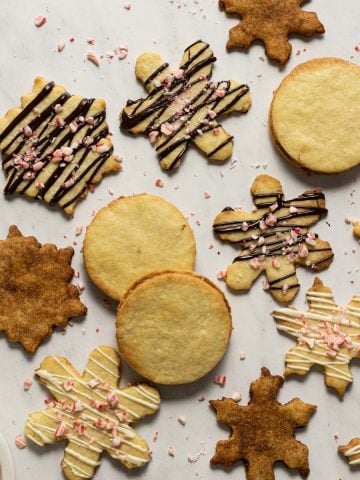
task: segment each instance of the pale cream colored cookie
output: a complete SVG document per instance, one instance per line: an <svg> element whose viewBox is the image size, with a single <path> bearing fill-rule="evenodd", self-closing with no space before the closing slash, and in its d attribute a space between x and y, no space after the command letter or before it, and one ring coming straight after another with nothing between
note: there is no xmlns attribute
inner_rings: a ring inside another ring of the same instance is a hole
<svg viewBox="0 0 360 480"><path fill-rule="evenodd" d="M114 299L119 300L132 283L141 277L155 271L167 269L192 270L194 266L196 250L194 235L188 223L183 215L174 205L159 197L146 194L119 198L100 210L87 228L84 244L84 258L87 271L92 280L101 290Z"/></svg>
<svg viewBox="0 0 360 480"><path fill-rule="evenodd" d="M274 142L282 155L304 169L319 173L338 173L349 169L360 163L360 139L358 133L360 126L360 68L356 65L338 58L317 58L301 64L294 68L282 82L274 95L270 111L270 126Z"/></svg>
<svg viewBox="0 0 360 480"><path fill-rule="evenodd" d="M221 117L236 112L247 112L251 104L251 100L248 86L232 80L215 82L210 81L213 65L216 59L208 44L199 40L185 49L181 63L177 70L172 70L158 53L146 52L136 60L136 76L148 91L148 96L134 101L129 100L121 113L121 128L134 134L146 134L156 151L162 168L167 171L178 167L183 156L192 142L212 161L223 161L231 156L233 147L233 137L217 122Z"/></svg>
<svg viewBox="0 0 360 480"><path fill-rule="evenodd" d="M310 309L304 312L293 307L276 310L272 314L278 325L278 329L296 338L298 345L287 352L285 376L293 374L306 375L314 364L323 366L326 385L336 390L339 396L343 398L347 385L352 382L352 376L349 366L351 360L360 356L359 344L358 339L360 335L360 296L354 295L348 304L344 307L339 306L334 300L332 290L324 284L319 278L315 278L313 286L307 291L307 299Z"/></svg>
<svg viewBox="0 0 360 480"><path fill-rule="evenodd" d="M333 253L329 243L320 239L317 234L309 230L310 226L314 224L328 212L325 206L325 197L321 189L307 191L296 197L286 200L280 182L275 178L268 175L258 175L252 184L251 191L256 208L252 212L227 207L217 215L214 221L213 230L222 239L240 247L241 251L228 268L226 274L226 282L229 287L235 290L249 290L254 282L264 272L267 280L263 282L263 288L271 293L278 302L288 303L294 298L300 287L296 273L297 266L301 265L310 268L314 271L321 271L329 266L333 258Z"/></svg>
<svg viewBox="0 0 360 480"><path fill-rule="evenodd" d="M191 382L204 376L219 362L228 347L232 326L230 308L222 292L211 282L203 276L190 272L162 271L142 278L129 289L118 309L117 316L117 338L121 356L133 369L146 378L160 384L182 384Z"/></svg>
<svg viewBox="0 0 360 480"><path fill-rule="evenodd" d="M65 454L61 464L65 477L69 480L91 479L100 464L101 454L105 451L114 459L130 469L143 466L150 460L150 453L146 441L137 435L131 425L144 417L155 413L160 405L160 398L157 390L145 384L141 384L118 388L120 359L113 347L99 346L91 354L83 375L80 375L66 358L49 356L43 361L36 373L40 380L54 396L54 400L48 400L46 409L29 415L25 427L25 434L31 440L41 446L67 440Z"/></svg>
<svg viewBox="0 0 360 480"><path fill-rule="evenodd" d="M23 194L31 198L42 200L50 205L59 205L67 214L72 215L79 199L87 195L89 186L100 182L104 175L122 170L117 157L112 155L113 151L112 143L108 135L109 131L105 119L105 101L101 99L87 99L77 95L71 95L62 87L37 76L34 82L33 91L21 97L21 106L9 110L4 118L0 118L0 148L2 156L2 165L6 178L4 193L8 195L15 193Z"/></svg>

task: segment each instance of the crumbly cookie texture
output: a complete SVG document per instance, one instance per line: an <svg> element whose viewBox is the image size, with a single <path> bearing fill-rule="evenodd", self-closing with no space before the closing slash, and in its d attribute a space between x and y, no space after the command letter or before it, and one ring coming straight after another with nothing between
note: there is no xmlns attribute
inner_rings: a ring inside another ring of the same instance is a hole
<svg viewBox="0 0 360 480"><path fill-rule="evenodd" d="M2 156L2 165L6 178L5 195L17 193L35 199L40 199L50 205L59 205L67 214L72 215L79 199L87 195L89 186L99 183L105 174L121 171L121 166L118 157L113 155L113 148L105 118L105 102L101 99L87 99L77 95L71 95L62 87L37 76L34 82L33 91L21 97L21 106L10 109L4 117L0 119L0 148Z"/></svg>
<svg viewBox="0 0 360 480"><path fill-rule="evenodd" d="M353 438L347 445L343 445L339 446L338 450L347 460L351 466L355 466L360 464L360 438Z"/></svg>
<svg viewBox="0 0 360 480"><path fill-rule="evenodd" d="M79 289L74 285L69 284L75 271L71 268L71 261L74 251L71 246L61 250L52 244L41 245L34 236L24 237L16 226L11 226L7 238L0 241L0 331L5 332L10 342L19 342L28 352L33 353L44 340L51 335L54 327L65 327L71 317L84 315L88 309L79 301Z"/></svg>
<svg viewBox="0 0 360 480"><path fill-rule="evenodd" d="M183 156L192 142L212 161L223 161L231 157L233 138L218 122L219 117L235 112L245 112L249 109L251 102L249 87L233 80L216 82L210 82L213 64L216 60L208 44L199 40L185 50L179 69L171 70L168 63L165 63L159 54L146 52L136 60L136 76L149 92L148 97L133 101L128 101L120 116L121 128L134 134L144 133L155 147L162 169L169 170L178 167Z"/></svg>
<svg viewBox="0 0 360 480"><path fill-rule="evenodd" d="M306 36L310 36L316 34L323 34L325 31L324 27L314 12L306 12L301 9L301 5L305 0L219 0L219 4L227 13L240 15L242 21L230 30L227 44L227 48L240 47L247 50L255 40L262 40L264 44L266 54L270 59L275 61L282 65L288 61L292 51L292 47L288 39L289 34L296 33Z"/></svg>
<svg viewBox="0 0 360 480"><path fill-rule="evenodd" d="M353 296L349 304L344 307L340 307L335 303L331 288L325 286L319 278L315 278L313 286L307 291L307 301L310 308L305 312L292 307L274 311L272 315L277 322L279 330L297 338L298 345L286 354L286 365L285 376L293 374L306 375L313 365L321 365L324 370L324 378L326 385L336 390L339 396L343 397L348 384L352 382L352 376L349 366L351 359L360 357L360 343L358 339L360 335L360 296Z"/></svg>
<svg viewBox="0 0 360 480"><path fill-rule="evenodd" d="M174 205L159 197L146 194L141 194L129 197L122 197L112 202L98 212L87 229L84 244L84 258L87 271L94 283L108 295L116 300L120 300L132 283L151 272L165 269L192 270L194 266L196 251L194 235L185 217Z"/></svg>
<svg viewBox="0 0 360 480"><path fill-rule="evenodd" d="M360 67L342 59L336 58L317 58L299 65L292 70L289 75L284 78L274 95L270 111L270 128L274 143L283 156L300 167L311 172L331 174L348 170L360 163L360 140L357 132L360 127L360 105L358 101L360 93Z"/></svg>
<svg viewBox="0 0 360 480"><path fill-rule="evenodd" d="M233 264L228 267L225 278L228 286L235 290L249 290L254 282L261 273L265 272L267 280L263 285L274 297L279 302L288 303L293 299L300 287L296 273L296 267L300 265L311 268L314 272L321 271L329 266L333 258L333 253L329 243L318 238L317 234L309 230L309 226L315 223L328 212L325 207L325 197L321 190L306 191L302 194L289 200L285 200L282 186L278 180L268 175L258 175L252 184L251 191L256 208L252 213L240 209L236 210L227 206L214 220L213 230L223 241L228 241L241 247L241 254L234 259Z"/></svg>
<svg viewBox="0 0 360 480"><path fill-rule="evenodd" d="M154 414L160 406L160 398L157 390L145 384L140 384L118 388L120 359L113 347L101 346L91 352L84 374L80 375L66 358L50 356L43 361L36 373L40 380L56 398L47 400L47 409L29 414L25 427L25 435L31 440L41 446L67 440L64 457L61 463L65 477L69 480L80 480L92 478L100 462L101 453L106 451L112 458L130 469L141 467L151 459L147 442L138 436L131 425L146 416Z"/></svg>
<svg viewBox="0 0 360 480"><path fill-rule="evenodd" d="M228 468L241 459L245 463L247 480L275 480L273 469L275 462L282 461L289 469L298 469L301 475L306 477L309 473L308 454L308 447L295 439L294 429L308 425L311 415L316 411L316 406L305 403L297 397L284 405L280 404L276 399L284 380L279 376L272 376L267 368L262 368L260 378L252 383L250 387L250 401L247 406L238 405L232 398L224 398L210 401L211 406L216 410L218 421L230 427L231 435L228 440L219 441L216 446L216 452L211 460L211 464L221 464Z"/></svg>
<svg viewBox="0 0 360 480"><path fill-rule="evenodd" d="M221 291L211 282L203 276L190 272L162 271L142 278L129 289L119 307L117 314L117 339L121 356L133 369L146 378L160 384L182 384L192 382L206 375L220 360L226 352L230 338L232 327L230 307Z"/></svg>

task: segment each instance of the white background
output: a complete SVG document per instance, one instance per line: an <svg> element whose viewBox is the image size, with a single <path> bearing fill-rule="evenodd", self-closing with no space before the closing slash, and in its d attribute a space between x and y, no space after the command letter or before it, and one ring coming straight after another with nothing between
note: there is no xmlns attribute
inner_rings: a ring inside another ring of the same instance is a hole
<svg viewBox="0 0 360 480"><path fill-rule="evenodd" d="M281 158L272 146L268 129L268 111L273 91L282 79L296 64L318 56L338 56L359 63L360 55L354 48L359 41L360 5L357 0L314 0L304 8L316 10L327 30L322 38L292 38L293 52L291 59L283 70L259 58L265 54L259 42L246 54L235 51L227 53L225 47L229 28L238 22L220 11L215 0L186 1L150 0L132 0L132 11L125 10L123 0L68 0L56 1L0 0L1 43L0 54L0 111L3 115L12 105L17 105L22 94L31 90L34 77L39 74L64 86L71 92L106 99L109 123L116 151L124 156L124 171L107 179L76 208L74 219L66 218L61 211L20 198L6 199L0 196L0 237L5 238L9 225L16 224L25 235L35 235L41 243L52 242L64 247L77 240L73 264L86 288L82 296L88 307L86 319L75 321L64 336L57 332L32 355L27 355L19 346L9 344L4 334L0 339L0 429L10 444L16 463L18 480L46 479L57 480L63 479L60 466L64 444L41 448L31 445L21 451L14 446L15 435L21 433L28 413L43 408L43 400L49 393L36 382L27 394L22 387L24 377L31 376L46 355L66 356L81 372L92 349L101 344L115 345L115 305L108 308L103 303L104 295L92 285L84 272L81 251L82 237L75 237L75 227L90 223L92 213L117 196L141 192L158 194L171 201L187 215L196 235L198 253L196 269L217 282L225 290L232 307L234 328L229 350L220 365L205 378L191 385L161 388L162 404L159 414L140 423L136 429L148 440L154 458L145 469L130 473L104 456L95 478L99 480L114 478L181 480L185 478L224 479L245 479L245 468L239 463L228 472L221 468L212 469L209 464L217 440L228 437L227 429L217 423L215 415L206 402L196 400L203 393L207 399L216 399L240 391L247 402L249 383L259 376L260 368L265 365L275 374L282 374L284 367L284 353L295 344L293 340L279 333L270 314L275 305L270 296L263 292L260 279L247 294L234 295L215 277L218 271L227 267L237 253L233 248L214 239L211 227L214 216L226 205L252 207L249 189L255 175L266 172L280 179L289 198L313 186L323 186L330 214L314 228L323 239L331 241L335 254L334 262L320 277L334 289L337 301L344 305L353 294L360 294L359 247L344 220L345 216L360 218L357 187L359 168L338 176L308 176ZM144 51L158 51L176 69L184 48L200 38L210 43L218 59L212 76L216 80L232 78L250 84L254 104L247 115L233 116L222 123L235 137L234 150L235 168L230 169L230 162L213 166L192 147L185 156L180 169L170 176L162 172L147 139L140 137L133 138L118 132L118 113L128 99L141 97L145 92L134 76L135 58ZM348 390L343 401L325 387L320 369L316 369L302 379L292 378L286 381L279 398L284 403L296 396L319 407L305 430L298 431L297 438L308 444L310 451L310 479L345 480L357 477L338 454L334 434L339 434L339 443L346 443L355 436L360 436L360 376L359 361L352 361L354 383ZM100 69L84 59L88 50L103 54L123 44L129 45L129 54L126 60L101 61ZM306 289L311 286L313 275L299 268L298 273L302 287L294 303L304 309ZM276 479L301 478L280 466L275 466ZM223 389L213 383L214 374L226 374L228 379ZM34 17L41 14L47 16L47 23L40 30L34 26ZM122 383L139 378L124 365ZM187 461L188 454L195 455L203 449L207 452L194 465ZM57 44L64 39L66 47L60 54L56 50ZM164 189L154 186L156 177L164 180ZM175 458L168 457L167 450L170 445L175 448ZM184 427L176 420L181 414L188 419ZM89 46L85 41L89 38L95 39L95 46ZM153 433L158 431L158 441L153 443ZM240 362L241 351L246 352L246 359ZM204 191L211 193L211 198L204 199ZM113 198L109 193L109 186L116 192ZM207 249L210 242L215 243L215 249Z"/></svg>

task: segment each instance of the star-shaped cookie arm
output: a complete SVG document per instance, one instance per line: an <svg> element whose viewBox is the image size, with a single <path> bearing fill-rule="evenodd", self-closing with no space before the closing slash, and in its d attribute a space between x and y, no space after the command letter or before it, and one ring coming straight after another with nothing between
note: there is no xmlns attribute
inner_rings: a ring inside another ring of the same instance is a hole
<svg viewBox="0 0 360 480"><path fill-rule="evenodd" d="M276 261L272 258L267 259L264 263L266 264L266 270L267 284L265 287L271 288L271 293L278 302L287 304L295 297L299 289L298 277L297 276L295 264L288 260L287 256L277 256Z"/></svg>
<svg viewBox="0 0 360 480"><path fill-rule="evenodd" d="M185 50L180 64L180 68L184 73L188 82L199 81L200 77L204 80L211 78L212 73L213 63L216 59L213 54L213 52L207 43L201 41L197 41L186 49Z"/></svg>
<svg viewBox="0 0 360 480"><path fill-rule="evenodd" d="M57 413L54 408L49 408L42 411L35 412L28 415L24 429L25 435L35 443L41 446L48 444L52 444L57 442L58 440L55 435L55 432L58 426L56 419Z"/></svg>
<svg viewBox="0 0 360 480"><path fill-rule="evenodd" d="M247 85L242 85L232 79L228 82L220 82L217 87L225 93L224 97L215 99L213 103L208 105L208 115L205 122L215 121L210 117L217 119L223 116L228 115L234 112L239 112L243 113L247 112L251 105L251 98ZM231 156L233 148L233 137L220 125L208 131L206 123L202 126L201 133L193 138L194 143L210 160L223 161L227 159Z"/></svg>
<svg viewBox="0 0 360 480"><path fill-rule="evenodd" d="M215 455L211 458L211 464L216 464L220 463L226 466L230 466L235 462L242 458L241 444L234 432L236 425L239 421L239 416L241 420L246 418L247 407L237 405L236 402L228 398L224 398L221 400L214 400L209 402L216 412L218 421L226 425L230 428L231 432L229 439L217 442Z"/></svg>
<svg viewBox="0 0 360 480"><path fill-rule="evenodd" d="M244 291L249 290L254 282L262 272L264 269L264 264L259 266L258 268L255 268L250 265L249 261L236 261L236 258L234 262L227 268L226 275L225 279L228 286L234 290Z"/></svg>
<svg viewBox="0 0 360 480"><path fill-rule="evenodd" d="M316 238L313 244L306 246L309 252L307 256L302 258L300 257L297 258L297 264L304 266L308 268L315 272L319 272L328 268L332 262L334 255L330 243L326 241Z"/></svg>
<svg viewBox="0 0 360 480"><path fill-rule="evenodd" d="M316 313L325 314L327 313L332 314L338 310L338 306L334 299L333 293L331 288L325 285L319 277L315 277L312 287L308 290L306 298L309 306L310 310Z"/></svg>
<svg viewBox="0 0 360 480"><path fill-rule="evenodd" d="M292 51L292 47L288 39L287 34L283 35L280 35L275 38L273 35L268 36L264 36L263 40L265 45L265 50L268 57L272 60L277 61L280 65L284 65L290 57Z"/></svg>
<svg viewBox="0 0 360 480"><path fill-rule="evenodd" d="M347 387L353 380L352 374L350 370L349 363L343 363L346 362L350 362L351 357L346 357L346 353L338 355L338 360L342 362L337 365L336 359L324 366L324 380L326 385L331 388L335 389L340 397L343 398ZM343 354L345 358L341 357Z"/></svg>
<svg viewBox="0 0 360 480"><path fill-rule="evenodd" d="M343 445L339 446L338 450L346 459L349 463L351 465L359 465L360 463L360 438L353 438L347 445Z"/></svg>
<svg viewBox="0 0 360 480"><path fill-rule="evenodd" d="M323 25L320 21L316 13L310 12L301 11L301 13L298 18L298 26L296 32L300 33L303 35L307 35L309 36L315 34L313 33L321 34L325 33L325 29Z"/></svg>
<svg viewBox="0 0 360 480"><path fill-rule="evenodd" d="M93 350L89 356L89 359L83 375L83 379L86 384L94 380L96 380L115 389L117 389L120 378L119 370L121 365L121 361L119 356L113 348L106 346L99 346Z"/></svg>
<svg viewBox="0 0 360 480"><path fill-rule="evenodd" d="M129 423L136 422L142 418L153 414L160 408L160 396L158 391L154 388L146 384L139 384L121 389L117 391L117 396L119 400L119 406L128 412Z"/></svg>
<svg viewBox="0 0 360 480"><path fill-rule="evenodd" d="M137 79L142 83L148 92L152 92L152 91L157 89L160 83L164 80L166 76L172 73L172 71L167 62L164 61L162 57L158 53L152 52L145 52L137 58L135 66L135 71Z"/></svg>
<svg viewBox="0 0 360 480"><path fill-rule="evenodd" d="M140 467L146 464L151 459L150 454L149 447L146 441L137 435L130 427L125 435L119 434L121 442L119 447L107 446L106 451L112 458L124 464L127 468L131 469Z"/></svg>
<svg viewBox="0 0 360 480"><path fill-rule="evenodd" d="M239 47L245 49L249 48L256 37L252 33L245 30L242 23L233 27L229 31L229 38L226 45L227 48L230 49L234 47Z"/></svg>
<svg viewBox="0 0 360 480"><path fill-rule="evenodd" d="M286 404L280 406L281 413L291 419L295 429L296 428L303 427L307 425L309 421L311 416L315 413L317 407L314 405L305 403L300 398L295 398Z"/></svg>
<svg viewBox="0 0 360 480"><path fill-rule="evenodd" d="M63 469L63 472L67 480L82 480L85 478L92 478L97 467L100 466L100 458L103 449L90 444L80 436L74 435L72 434L71 439L68 443L64 451L64 456L61 465Z"/></svg>

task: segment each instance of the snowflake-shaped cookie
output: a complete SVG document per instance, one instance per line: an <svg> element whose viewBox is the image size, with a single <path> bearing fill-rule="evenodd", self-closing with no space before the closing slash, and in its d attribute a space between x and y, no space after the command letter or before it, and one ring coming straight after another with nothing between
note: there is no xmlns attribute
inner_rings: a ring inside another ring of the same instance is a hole
<svg viewBox="0 0 360 480"><path fill-rule="evenodd" d="M348 384L352 381L352 375L349 368L349 364L352 358L360 357L360 296L353 296L349 304L343 308L338 306L334 300L331 288L325 286L319 278L315 278L313 286L307 291L307 301L310 308L305 312L292 307L275 310L272 315L277 322L279 330L297 338L298 346L290 350L286 355L286 366L285 375L297 374L305 376L313 365L323 366L326 385L336 389L337 393L342 397Z"/></svg>
<svg viewBox="0 0 360 480"><path fill-rule="evenodd" d="M307 191L295 198L289 200L285 200L282 186L278 180L268 175L258 175L252 184L251 191L256 208L251 213L241 209L234 209L227 207L216 216L213 227L214 231L221 239L240 246L242 250L240 254L228 268L226 274L226 282L228 286L236 290L249 290L256 278L264 271L268 280L264 283L264 290L268 290L279 302L288 303L293 299L300 287L296 273L296 266L301 265L310 268L314 271L321 271L329 266L333 257L333 252L329 243L318 238L317 234L309 230L309 226L315 223L328 212L325 207L325 197L321 190Z"/></svg>
<svg viewBox="0 0 360 480"><path fill-rule="evenodd" d="M136 60L136 75L150 94L145 98L128 102L121 114L121 128L134 134L145 133L155 147L162 169L170 170L179 166L182 157L192 142L211 160L223 161L231 156L233 138L217 121L221 116L235 112L245 112L249 109L251 102L248 86L232 80L216 82L210 82L213 64L216 60L208 44L198 40L185 50L179 69L172 71L158 53L144 53Z"/></svg>
<svg viewBox="0 0 360 480"><path fill-rule="evenodd" d="M297 397L284 405L280 404L276 399L283 384L283 378L279 376L272 376L267 368L262 368L261 377L252 383L250 389L250 403L246 406L238 405L233 399L225 398L210 403L217 413L218 420L229 427L231 431L230 439L217 442L215 455L211 459L211 464L221 464L228 467L240 460L245 461L247 480L274 480L273 466L275 462L282 461L291 469L298 469L302 476L307 476L309 471L307 446L298 441L294 437L294 430L299 427L306 426L315 410L316 406L305 403Z"/></svg>
<svg viewBox="0 0 360 480"><path fill-rule="evenodd" d="M51 205L59 205L67 214L72 215L79 199L87 195L88 189L100 182L103 176L112 172L118 172L121 168L118 158L113 155L113 148L105 118L106 114L104 99L86 99L78 95L70 95L63 87L38 76L34 82L33 90L22 97L20 107L10 109L4 118L0 118L0 148L2 156L2 166L6 176L4 192L7 195L18 193L34 199L39 199Z"/></svg>
<svg viewBox="0 0 360 480"><path fill-rule="evenodd" d="M50 390L56 400L48 400L46 409L29 415L25 427L25 435L40 446L66 440L67 444L62 462L63 472L68 480L81 480L93 477L96 467L100 466L100 458L103 451L107 452L111 457L130 469L142 466L151 459L147 443L135 433L131 425L145 416L153 414L159 408L160 400L157 390L145 384L134 385L118 389L120 359L114 348L103 346L97 348L90 354L89 361L82 377L64 357L47 357L36 372L41 382Z"/></svg>
<svg viewBox="0 0 360 480"><path fill-rule="evenodd" d="M5 332L11 342L19 342L29 352L34 352L45 338L52 334L53 326L65 327L69 319L76 316L84 315L88 309L79 301L79 289L74 285L70 284L74 271L71 267L71 261L74 251L71 246L61 250L52 244L41 245L34 236L24 237L15 225L9 228L8 237L4 240L0 240L0 331Z"/></svg>
<svg viewBox="0 0 360 480"><path fill-rule="evenodd" d="M263 41L266 53L269 58L276 61L280 64L285 64L291 55L292 47L288 40L289 34L296 33L307 36L318 34L323 34L325 31L324 27L319 20L316 13L303 11L300 5L306 0L219 0L220 6L224 8L227 13L240 15L242 21L230 30L229 37L227 44L227 48L240 47L247 50L254 41L259 39Z"/></svg>

